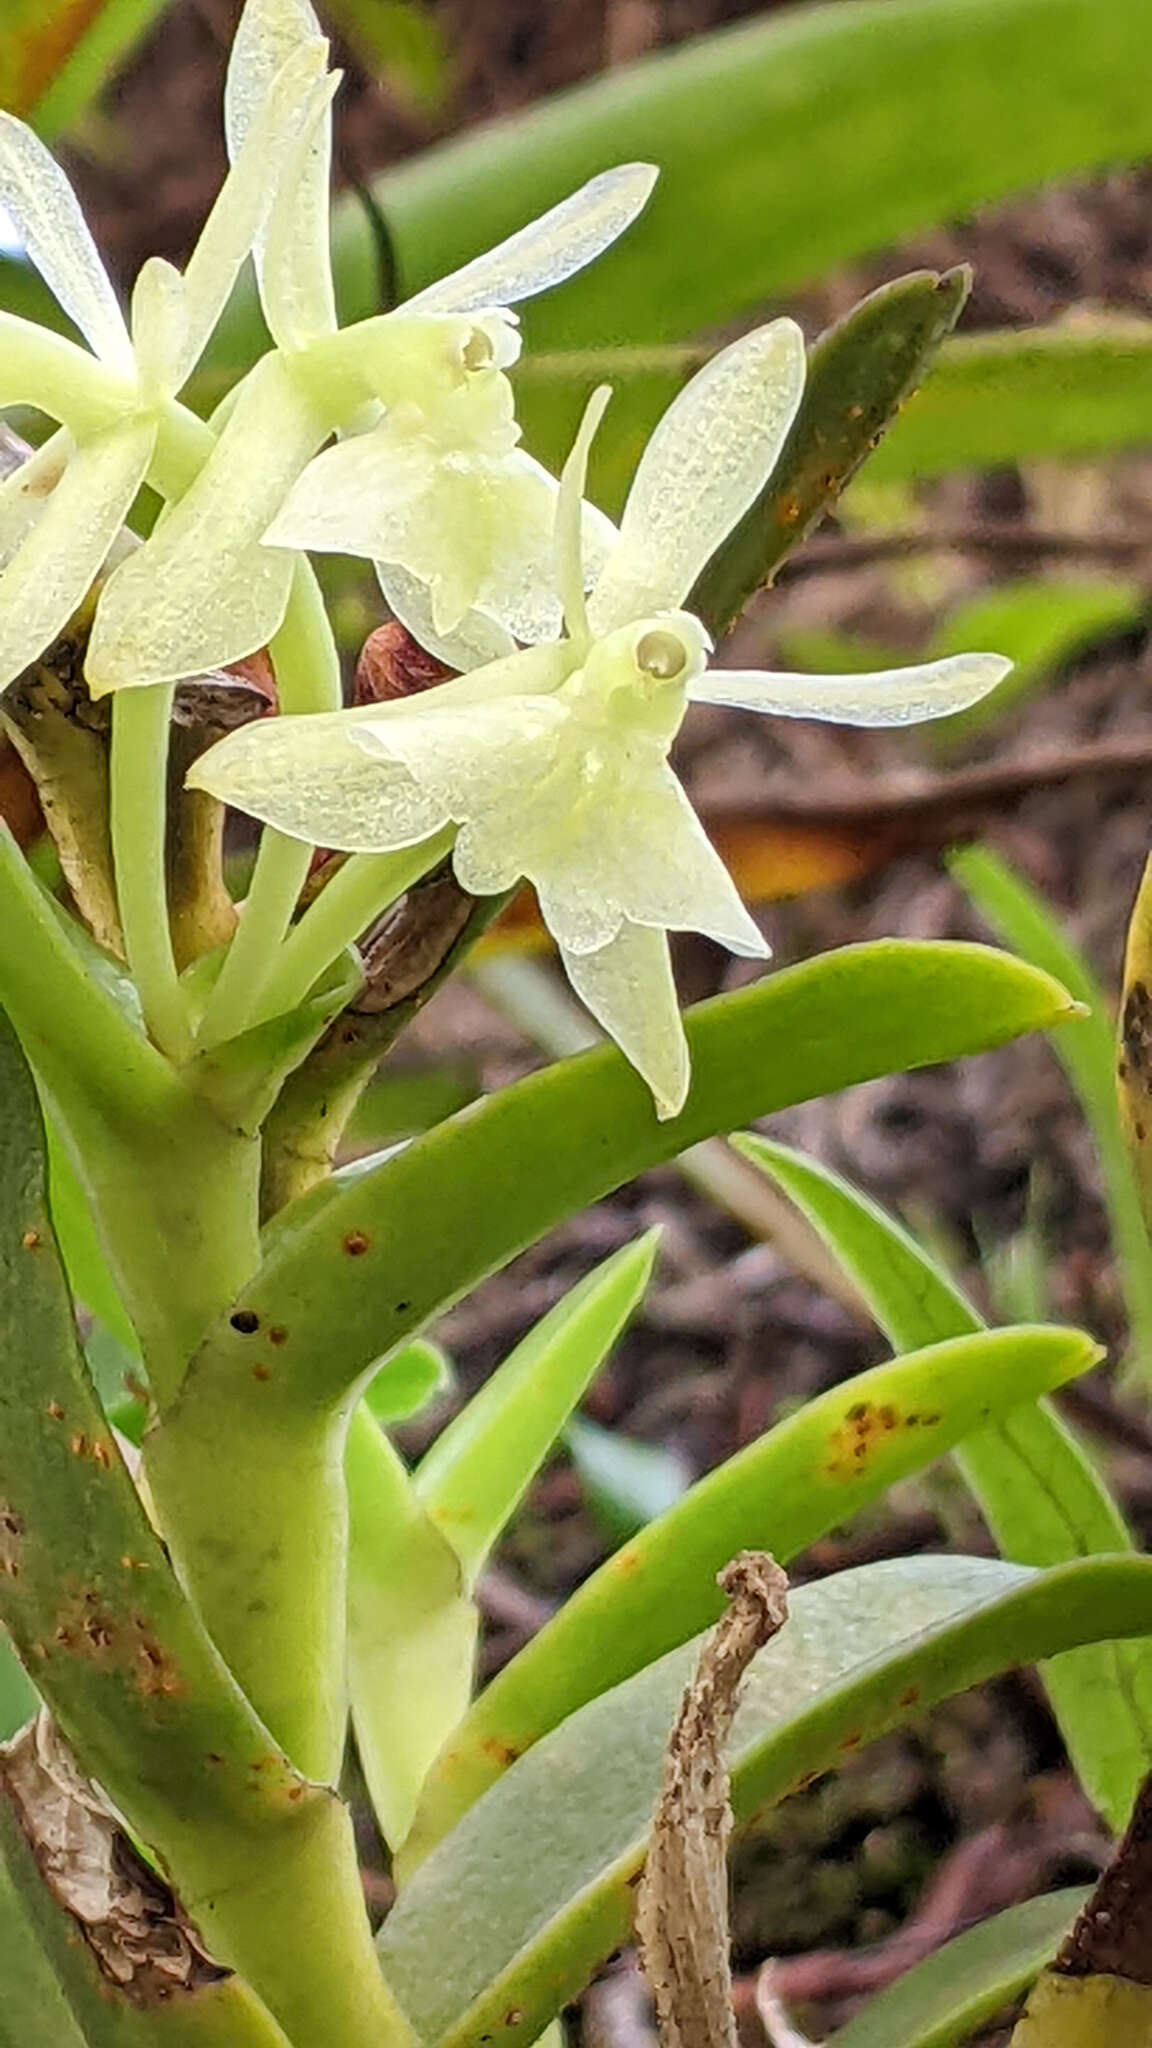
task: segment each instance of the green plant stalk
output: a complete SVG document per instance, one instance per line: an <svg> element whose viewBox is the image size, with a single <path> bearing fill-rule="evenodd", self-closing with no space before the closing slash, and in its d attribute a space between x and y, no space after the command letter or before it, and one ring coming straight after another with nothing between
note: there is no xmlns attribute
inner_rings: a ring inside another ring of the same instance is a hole
<svg viewBox="0 0 1152 2048"><path fill-rule="evenodd" d="M455 835L451 827L429 840L396 853L353 855L330 879L285 940L264 985L251 1022L257 1022L299 1005L322 975L403 894L443 859Z"/></svg>
<svg viewBox="0 0 1152 2048"><path fill-rule="evenodd" d="M173 685L118 691L113 707L110 767L110 819L118 905L127 960L151 1039L177 1066L187 1062L192 1044L186 1001L178 979L170 929L166 871L167 767Z"/></svg>
<svg viewBox="0 0 1152 2048"><path fill-rule="evenodd" d="M658 1124L646 1091L614 1048L587 1054L516 1084L448 1121L348 1189L317 1192L286 1219L260 1273L204 1343L149 1449L149 1474L180 1571L223 1654L291 1755L311 1772L331 1757L344 1723L343 1675L322 1654L300 1669L300 1641L329 1646L342 1626L345 1604L345 1503L342 1464L346 1420L372 1371L399 1343L556 1221L701 1138L802 1098L905 1064L956 1056L1056 1019L1068 1005L1055 983L987 949L888 944L827 956L688 1014L696 1083L681 1117ZM905 990L907 1019L899 1045L890 1033L897 987ZM852 1032L839 1026L848 1002Z"/></svg>
<svg viewBox="0 0 1152 2048"><path fill-rule="evenodd" d="M100 1240L141 1343L155 1394L161 1402L173 1393L204 1330L258 1264L257 1205L259 1146L226 1126L189 1089L90 976L69 940L65 921L43 894L7 831L0 829L0 884L5 908L0 944L0 1002L12 1020L62 1134L94 1216Z"/></svg>
<svg viewBox="0 0 1152 2048"><path fill-rule="evenodd" d="M0 1614L82 1769L102 1785L131 1828L153 1849L210 1947L246 1977L301 2048L320 2040L358 2046L375 2025L382 2043L400 2043L408 2034L372 1958L349 1817L333 1792L296 1774L244 1698L179 1586L127 1473L80 1354L47 1209L45 1156L38 1107L16 1041L5 1028L0 1043L5 1116L0 1132L0 1333L9 1369L0 1396L0 1495L4 1503Z"/></svg>
<svg viewBox="0 0 1152 2048"><path fill-rule="evenodd" d="M286 937L311 864L313 848L268 828L262 834L247 901L204 1013L198 1038L202 1047L208 1049L245 1030L259 1009L263 990ZM281 710L293 714L338 709L342 698L339 659L320 589L310 565L302 559L297 563L285 618L269 646Z"/></svg>

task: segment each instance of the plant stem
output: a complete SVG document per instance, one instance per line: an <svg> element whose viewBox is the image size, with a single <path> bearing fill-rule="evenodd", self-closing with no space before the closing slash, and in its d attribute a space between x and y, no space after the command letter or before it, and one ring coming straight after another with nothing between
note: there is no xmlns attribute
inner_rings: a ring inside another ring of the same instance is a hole
<svg viewBox="0 0 1152 2048"><path fill-rule="evenodd" d="M262 998L308 873L313 848L268 828L263 832L244 912L207 1005L200 1029L200 1045L207 1050L246 1029L258 1008L265 1014ZM281 709L288 715L338 709L341 698L339 660L320 590L310 566L302 559L297 565L285 619L270 645Z"/></svg>
<svg viewBox="0 0 1152 2048"><path fill-rule="evenodd" d="M305 998L316 981L398 898L440 861L452 843L455 828L447 828L434 838L394 853L353 855L330 880L285 940L252 1019L253 1023L295 1007Z"/></svg>
<svg viewBox="0 0 1152 2048"><path fill-rule="evenodd" d="M167 1061L117 1007L68 938L65 920L41 890L6 829L0 829L0 1002L16 1030L62 1133L92 1209L104 1250L141 1342L158 1399L172 1394L205 1327L225 1308L258 1263L257 1208L259 1146L228 1129L189 1089Z"/></svg>
<svg viewBox="0 0 1152 2048"><path fill-rule="evenodd" d="M173 689L172 685L118 691L113 707L110 771L110 821L118 903L126 955L151 1038L177 1065L185 1063L192 1048L186 1003L176 971L168 914L165 855L167 800L167 761Z"/></svg>

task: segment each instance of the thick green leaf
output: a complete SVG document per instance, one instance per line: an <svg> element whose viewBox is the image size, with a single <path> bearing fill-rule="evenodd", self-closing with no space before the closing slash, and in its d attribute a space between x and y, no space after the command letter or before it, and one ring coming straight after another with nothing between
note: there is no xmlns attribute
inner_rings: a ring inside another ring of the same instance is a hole
<svg viewBox="0 0 1152 2048"><path fill-rule="evenodd" d="M52 136L70 124L104 88L115 69L152 24L167 0L69 0L5 0L4 20L0 32L0 106L31 121L43 136Z"/></svg>
<svg viewBox="0 0 1152 2048"><path fill-rule="evenodd" d="M647 1289L659 1244L658 1230L625 1247L569 1291L490 1378L433 1445L415 1472L415 1491L429 1519L447 1539L461 1563L465 1584L470 1591L493 1545Z"/></svg>
<svg viewBox="0 0 1152 2048"><path fill-rule="evenodd" d="M517 1764L461 1822L402 1894L378 1941L386 1969L419 2033L446 2048L462 2048L490 2033L513 2048L529 2041L629 1931L634 1883L659 1782L666 1736L696 1654L687 1645L585 1707ZM790 1621L754 1662L729 1746L736 1818L746 1818L918 1710L1008 1667L1087 1641L1146 1632L1152 1624L1152 1559L1094 1559L1040 1573L985 1560L924 1556L849 1571L792 1595Z"/></svg>
<svg viewBox="0 0 1152 2048"><path fill-rule="evenodd" d="M358 1417L344 1458L350 1503L349 1662L353 1717L364 1771L385 1838L394 1850L405 1840L430 1764L466 1712L471 1694L478 1619L472 1591L489 1551L557 1440L569 1416L646 1291L659 1237L652 1231L617 1254L572 1289L513 1352L441 1435L410 1480L394 1450L374 1427ZM393 1369L390 1361L378 1379L386 1385Z"/></svg>
<svg viewBox="0 0 1152 2048"><path fill-rule="evenodd" d="M1086 1009L1052 1043L1088 1119L1098 1156L1128 1312L1135 1363L1145 1382L1152 1382L1152 1249L1144 1222L1137 1182L1122 1128L1117 1095L1115 1027L1108 1000L1082 952L1064 932L1042 897L1001 858L987 848L971 847L952 857L951 870L993 930L1020 954L1061 981Z"/></svg>
<svg viewBox="0 0 1152 2048"><path fill-rule="evenodd" d="M715 1575L735 1552L747 1546L767 1549L784 1562L903 1477L963 1439L986 1418L1069 1378L1092 1362L1096 1347L1076 1333L1020 1329L968 1336L881 1365L819 1396L699 1482L682 1500L609 1559L487 1688L444 1750L428 1782L407 1855L410 1864L429 1851L506 1766L588 1700L623 1680L715 1617L721 1606Z"/></svg>
<svg viewBox="0 0 1152 2048"><path fill-rule="evenodd" d="M1065 1423L1044 1403L1022 1406L965 1440L957 1460L1004 1555L1039 1566L1131 1547L1131 1535L1095 1467ZM856 1283L890 1340L901 1347L980 1328L978 1316L950 1280L896 1222L837 1175L786 1148L753 1136L735 1140L741 1150L782 1186L811 1222ZM1044 1675L1067 1745L1086 1789L1116 1829L1122 1828L1152 1757L1152 1644L1124 1643L1073 1653L1046 1667Z"/></svg>
<svg viewBox="0 0 1152 2048"><path fill-rule="evenodd" d="M282 1331L275 1378L249 1398L255 1417L277 1404L336 1403L379 1358L564 1217L703 1138L793 1103L881 1074L956 1058L1059 1021L1071 1011L1058 983L996 950L959 944L891 941L843 949L767 977L746 990L699 1005L685 1017L695 1076L684 1112L663 1124L656 1120L647 1089L615 1049L607 1047L555 1064L446 1121L331 1198L325 1190L284 1217L266 1261L238 1304L248 1324ZM188 1427L224 1388L231 1404L254 1363L252 1340L229 1318L208 1338L182 1390L181 1422Z"/></svg>
<svg viewBox="0 0 1152 2048"><path fill-rule="evenodd" d="M718 639L833 503L922 378L939 344L958 319L969 289L969 273L957 269L943 276L928 272L915 273L877 289L820 338L811 353L803 402L768 482L704 570L687 602Z"/></svg>
<svg viewBox="0 0 1152 2048"><path fill-rule="evenodd" d="M1026 1990L1055 1952L1091 1891L1073 1888L1049 1894L1008 1909L959 1935L870 2001L861 2013L832 2037L827 2048L945 2048L967 2039Z"/></svg>

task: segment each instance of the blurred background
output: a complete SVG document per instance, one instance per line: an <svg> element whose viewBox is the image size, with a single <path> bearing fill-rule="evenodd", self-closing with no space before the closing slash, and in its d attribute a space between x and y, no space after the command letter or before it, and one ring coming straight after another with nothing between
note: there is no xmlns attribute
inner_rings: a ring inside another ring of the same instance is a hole
<svg viewBox="0 0 1152 2048"><path fill-rule="evenodd" d="M980 713L909 736L698 712L683 739L680 766L759 913L780 964L874 935L987 937L987 927L945 863L950 847L983 840L1032 881L1111 990L1152 824L1148 613L1152 555L1152 245L1152 115L1146 108L1152 23L1140 4L1102 11L1073 0L834 0L788 8L704 0L316 0L347 76L337 107L340 277L350 312L378 308L539 210L589 170L634 153L669 162L659 206L595 284L570 286L524 324L548 359L522 376L528 445L556 462L587 387L606 374L621 390L598 485L611 510L641 433L705 346L762 316L788 309L813 339L870 289L913 268L971 264L974 288L936 377L838 508L747 612L723 658L733 665L848 670L984 644L1016 656L1017 678ZM438 1331L461 1388L473 1386L583 1270L654 1221L665 1231L656 1289L586 1403L585 1418L520 1515L484 1588L492 1671L623 1534L797 1403L883 1355L881 1339L805 1228L721 1146L679 1168L652 1175L557 1233L457 1309ZM1101 1828L1068 1777L1041 1692L1027 1673L957 1700L787 1805L738 1852L734 1935L749 2042L763 2038L750 1986L764 1956L782 1956L781 1987L820 2033L945 1935L1018 1898L1092 1875L1106 1854ZM893 1078L779 1117L772 1126L894 1207L945 1257L985 1312L1080 1321L1111 1346L1111 1370L1064 1395L1145 1535L1152 1526L1152 1418L1132 1376L1132 1336L1092 1131L1048 1045L1032 1039L960 1068ZM63 156L113 274L126 289L147 253L184 260L223 172L219 98L239 0L112 0L105 8L7 0L0 38L0 98L38 123ZM491 940L472 979L452 982L408 1034L361 1119L361 1141L378 1143L525 1069L578 1027L529 924ZM979 1520L945 1470L934 1470L815 1547L798 1575L948 1543L988 1548ZM587 1995L584 2039L631 2048L647 2039L642 2001L624 1965ZM359 565L325 569L349 663L383 611ZM693 940L677 957L687 999L736 985L751 968ZM199 394L210 405L252 347L241 308ZM451 1411L452 1390L403 1432L415 1452ZM25 306L33 287L17 263L0 275L0 303Z"/></svg>

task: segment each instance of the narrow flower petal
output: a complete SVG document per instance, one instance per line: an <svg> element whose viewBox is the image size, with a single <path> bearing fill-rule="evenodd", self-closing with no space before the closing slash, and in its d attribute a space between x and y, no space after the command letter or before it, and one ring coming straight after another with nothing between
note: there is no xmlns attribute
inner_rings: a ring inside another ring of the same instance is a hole
<svg viewBox="0 0 1152 2048"><path fill-rule="evenodd" d="M643 454L621 520L619 544L593 594L589 612L594 630L601 632L651 611L680 607L703 568L756 497L772 471L802 398L806 366L803 336L795 322L782 318L739 340L712 359L679 394L658 424Z"/></svg>
<svg viewBox="0 0 1152 2048"><path fill-rule="evenodd" d="M277 303L289 299L296 322L324 317L313 301L313 284L307 253L313 248L301 224L305 200L317 178L309 153L324 145L329 106L339 80L325 73L326 45L316 39L295 50L273 79L267 98L255 111L184 272L187 327L184 352L170 367L168 390L177 391L194 368L226 305L242 264L266 231L265 288L268 293L273 274L277 281ZM287 259L272 253L273 238L283 236L285 212L297 228L296 245ZM334 324L326 241L322 269L329 324ZM277 326L294 324L280 304ZM327 232L327 171L323 184L325 236Z"/></svg>
<svg viewBox="0 0 1152 2048"><path fill-rule="evenodd" d="M964 710L988 694L1010 670L1013 663L995 654L967 653L931 663L877 672L827 676L710 670L692 684L689 694L693 702L730 706L787 717L804 718L867 727L903 726L939 718Z"/></svg>
<svg viewBox="0 0 1152 2048"><path fill-rule="evenodd" d="M226 665L266 645L282 619L293 572L292 556L262 546L259 536L326 431L284 363L274 355L265 359L245 383L212 455L185 495L166 512L148 541L116 570L101 595L88 654L86 676L95 695L120 687L175 680Z"/></svg>
<svg viewBox="0 0 1152 2048"><path fill-rule="evenodd" d="M385 851L414 844L434 833L448 818L442 804L418 787L401 767L359 747L349 713L273 717L236 730L207 752L189 773L188 786L206 790L224 802L291 837L338 851Z"/></svg>
<svg viewBox="0 0 1152 2048"><path fill-rule="evenodd" d="M255 256L263 310L277 345L290 348L336 327L329 254L330 114L325 103L283 174L276 203L256 239ZM225 90L225 122L230 160L237 165L248 134L264 119L283 67L301 51L310 49L326 62L327 44L308 0L248 0L233 43Z"/></svg>
<svg viewBox="0 0 1152 2048"><path fill-rule="evenodd" d="M80 444L0 576L0 688L6 686L60 634L99 573L145 475L156 433L151 420L128 419Z"/></svg>
<svg viewBox="0 0 1152 2048"><path fill-rule="evenodd" d="M0 112L0 205L7 211L29 257L65 313L73 320L101 362L121 375L132 376L134 367L130 338L117 299L71 186L59 166L31 129L11 114Z"/></svg>
<svg viewBox="0 0 1152 2048"><path fill-rule="evenodd" d="M405 311L468 312L514 304L559 284L594 260L632 224L647 202L658 175L657 168L641 162L619 166L598 174L553 208L493 248L407 302Z"/></svg>
<svg viewBox="0 0 1152 2048"><path fill-rule="evenodd" d="M467 611L451 634L438 634L433 623L429 587L398 565L379 562L375 565L382 594L394 616L426 650L455 670L466 673L515 652L515 640L505 628L476 610Z"/></svg>
<svg viewBox="0 0 1152 2048"><path fill-rule="evenodd" d="M689 1086L689 1060L672 972L668 941L664 931L625 924L613 942L594 953L560 954L573 990L653 1091L657 1116L664 1121L681 1111Z"/></svg>

